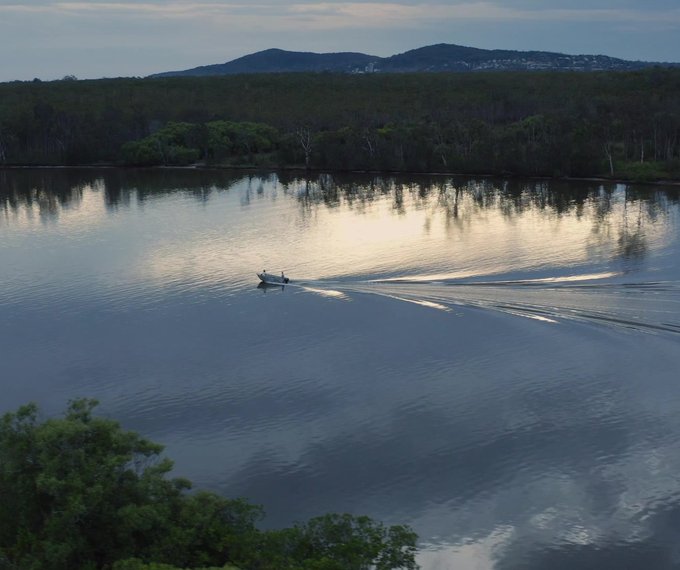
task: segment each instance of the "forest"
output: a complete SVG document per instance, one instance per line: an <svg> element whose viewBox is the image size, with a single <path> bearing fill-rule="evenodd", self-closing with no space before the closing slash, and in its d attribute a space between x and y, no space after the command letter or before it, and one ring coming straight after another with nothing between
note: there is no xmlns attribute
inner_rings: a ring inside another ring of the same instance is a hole
<svg viewBox="0 0 680 570"><path fill-rule="evenodd" d="M417 536L409 527L398 525L388 527L365 516L326 514L284 529L260 530L256 524L263 516L262 508L243 499L226 498L208 491L192 491L189 480L168 476L174 464L162 454L163 447L123 428L116 421L93 414L97 401L82 399L71 402L63 417L40 420L38 408L32 403L0 417L0 570L177 570L181 568L239 570L417 570L415 558Z"/></svg>
<svg viewBox="0 0 680 570"><path fill-rule="evenodd" d="M215 166L411 172L435 172L560 177L603 177L644 181L680 179L680 70L655 68L636 72L538 72L370 74L362 75L322 73L255 74L212 77L133 78L15 82L0 84L0 165L24 165Z"/></svg>

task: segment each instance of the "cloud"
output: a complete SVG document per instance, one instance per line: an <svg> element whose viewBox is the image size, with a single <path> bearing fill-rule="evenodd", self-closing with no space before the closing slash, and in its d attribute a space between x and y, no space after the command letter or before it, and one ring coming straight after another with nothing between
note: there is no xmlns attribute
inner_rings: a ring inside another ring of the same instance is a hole
<svg viewBox="0 0 680 570"><path fill-rule="evenodd" d="M323 3L300 3L291 5L289 12L291 17L304 15L314 24L332 27L344 26L353 27L388 27L395 24L402 25L414 25L445 20L497 21L594 22L659 22L680 24L680 9L660 10L655 11L631 9L625 10L618 9L590 8L573 9L557 8L522 9L491 2L477 2L453 4L435 3L413 4L374 2L325 2Z"/></svg>
<svg viewBox="0 0 680 570"><path fill-rule="evenodd" d="M446 20L496 21L595 22L622 22L680 24L680 9L588 8L541 7L537 8L521 7L493 2L427 3L411 2L299 2L291 4L276 2L249 4L217 2L148 2L60 2L6 3L0 4L0 13L18 13L70 17L95 15L103 17L122 16L133 18L175 19L234 25L257 24L260 29L276 29L318 27L329 29L406 26L411 27Z"/></svg>

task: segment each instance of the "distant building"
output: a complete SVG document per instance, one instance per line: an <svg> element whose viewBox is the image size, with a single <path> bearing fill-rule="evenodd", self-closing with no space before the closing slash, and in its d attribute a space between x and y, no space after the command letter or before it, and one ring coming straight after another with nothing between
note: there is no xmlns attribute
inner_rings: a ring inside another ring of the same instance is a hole
<svg viewBox="0 0 680 570"><path fill-rule="evenodd" d="M368 64L362 69L363 68L354 68L350 73L357 74L375 73L379 72L379 70L376 66L376 62L372 62Z"/></svg>

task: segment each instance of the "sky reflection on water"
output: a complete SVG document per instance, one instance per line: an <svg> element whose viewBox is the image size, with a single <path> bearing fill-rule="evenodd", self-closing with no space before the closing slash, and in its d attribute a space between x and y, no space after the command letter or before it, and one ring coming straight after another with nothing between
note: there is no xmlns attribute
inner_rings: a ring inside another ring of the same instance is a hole
<svg viewBox="0 0 680 570"><path fill-rule="evenodd" d="M178 472L204 486L264 503L273 527L332 510L366 513L390 523L411 523L422 538L424 568L680 568L677 534L680 529L680 396L676 386L680 361L679 204L677 189L607 184L420 177L257 175L202 171L0 171L0 338L2 342L3 412L33 399L48 413L58 413L70 397L99 397L103 412L165 444ZM286 272L294 282L284 288L259 288L255 271Z"/></svg>

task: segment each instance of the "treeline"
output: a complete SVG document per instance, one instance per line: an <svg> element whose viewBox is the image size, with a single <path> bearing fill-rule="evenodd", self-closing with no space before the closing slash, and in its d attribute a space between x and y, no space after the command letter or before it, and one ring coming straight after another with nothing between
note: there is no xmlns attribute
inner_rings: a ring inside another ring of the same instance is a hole
<svg viewBox="0 0 680 570"><path fill-rule="evenodd" d="M0 84L0 164L70 164L183 165L197 163L238 166L305 167L318 169L480 173L556 176L605 176L637 179L680 178L680 70L652 69L638 72L566 73L408 74L376 75L296 74L148 79L111 79L92 81L19 82Z"/></svg>
<svg viewBox="0 0 680 570"><path fill-rule="evenodd" d="M328 514L287 529L263 531L255 526L263 510L242 499L228 499L209 492L188 493L190 481L167 478L173 462L161 456L162 447L120 427L114 420L93 416L94 401L80 400L71 403L64 418L37 421L37 408L31 404L0 418L0 569L7 570L175 570L182 568L220 568L236 570L387 570L400 568L415 570L416 535L406 526L387 527L364 516Z"/></svg>

